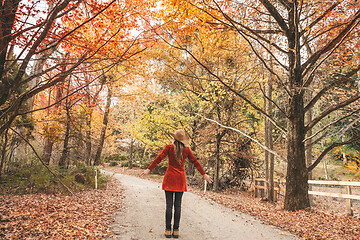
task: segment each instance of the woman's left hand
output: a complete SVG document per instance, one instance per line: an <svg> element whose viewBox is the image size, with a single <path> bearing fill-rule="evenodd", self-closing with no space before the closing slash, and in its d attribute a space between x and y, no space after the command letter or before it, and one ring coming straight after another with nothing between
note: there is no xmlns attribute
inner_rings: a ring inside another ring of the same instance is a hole
<svg viewBox="0 0 360 240"><path fill-rule="evenodd" d="M148 169L144 170L140 175L142 176L146 175L150 173L150 170Z"/></svg>
<svg viewBox="0 0 360 240"><path fill-rule="evenodd" d="M203 175L205 180L209 183L212 183L213 181L211 177L209 175L205 174Z"/></svg>

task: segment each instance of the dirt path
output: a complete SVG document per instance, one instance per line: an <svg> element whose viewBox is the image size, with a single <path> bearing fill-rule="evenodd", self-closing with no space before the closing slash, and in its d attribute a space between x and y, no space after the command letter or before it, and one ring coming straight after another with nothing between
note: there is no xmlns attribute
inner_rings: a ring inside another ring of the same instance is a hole
<svg viewBox="0 0 360 240"><path fill-rule="evenodd" d="M278 240L282 239L290 240L298 238L286 232L276 229L271 226L263 224L250 216L228 209L216 203L210 202L192 193L186 192L183 197L181 222L180 223L180 239L193 240L199 240L203 239L212 240L237 240L241 239L248 240ZM116 235L116 239L132 240L138 240L165 239L164 235L165 195L161 188L161 184L142 179L132 176L120 174L113 174L120 181L125 191L124 209L117 214L115 223L112 226L112 231Z"/></svg>

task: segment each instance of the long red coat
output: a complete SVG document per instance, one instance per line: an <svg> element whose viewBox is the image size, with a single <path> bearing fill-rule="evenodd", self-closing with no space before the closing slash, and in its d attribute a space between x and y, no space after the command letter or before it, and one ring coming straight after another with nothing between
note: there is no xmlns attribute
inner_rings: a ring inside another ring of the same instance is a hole
<svg viewBox="0 0 360 240"><path fill-rule="evenodd" d="M168 157L168 166L163 180L162 189L167 191L182 192L187 191L186 174L184 168L185 159L188 158L194 165L203 176L205 172L201 165L191 151L190 148L186 147L183 150L183 158L180 165L176 160L175 150L174 149L174 145L167 145L160 154L159 154L148 168L150 170L154 169L167 155Z"/></svg>

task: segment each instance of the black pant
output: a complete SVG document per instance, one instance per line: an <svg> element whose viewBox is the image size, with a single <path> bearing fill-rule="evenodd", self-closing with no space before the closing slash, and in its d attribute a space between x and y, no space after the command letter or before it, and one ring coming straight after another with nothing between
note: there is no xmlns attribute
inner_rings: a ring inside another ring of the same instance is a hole
<svg viewBox="0 0 360 240"><path fill-rule="evenodd" d="M184 192L179 192L165 191L166 201L166 212L165 216L166 224L166 229L172 230L171 229L172 213L172 209L174 205L174 222L173 229L179 229L179 225L181 213L181 204L183 193ZM174 194L175 196L175 202L174 199Z"/></svg>

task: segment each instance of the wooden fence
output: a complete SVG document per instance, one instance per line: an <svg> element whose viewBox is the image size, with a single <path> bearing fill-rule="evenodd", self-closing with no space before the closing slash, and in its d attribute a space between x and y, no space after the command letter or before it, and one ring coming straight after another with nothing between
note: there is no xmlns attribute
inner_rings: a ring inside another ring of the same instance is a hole
<svg viewBox="0 0 360 240"><path fill-rule="evenodd" d="M346 199L346 213L349 217L353 215L352 208L352 200L360 200L360 195L356 195L352 194L351 187L360 187L360 182L340 181L326 181L308 180L309 185L314 185L337 186L344 186L346 193L336 193L316 191L309 190L309 195L314 195L330 197L342 198ZM286 179L274 179L274 195L275 201L280 197L278 196L284 195L286 186ZM256 178L254 188L255 186L255 197L265 197L266 188L265 179L261 178Z"/></svg>

